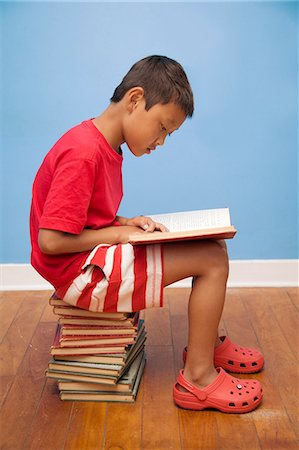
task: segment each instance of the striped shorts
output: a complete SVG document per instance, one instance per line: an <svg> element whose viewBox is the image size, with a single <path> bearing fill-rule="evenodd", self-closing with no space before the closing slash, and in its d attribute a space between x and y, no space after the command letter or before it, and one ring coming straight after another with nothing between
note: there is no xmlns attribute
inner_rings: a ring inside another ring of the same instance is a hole
<svg viewBox="0 0 299 450"><path fill-rule="evenodd" d="M114 245L100 244L91 251L81 268L81 272L75 279L65 286L56 290L56 295L68 304L87 310L99 312L135 312L147 308L163 306L163 253L161 244L132 246L131 244L120 244Z"/></svg>

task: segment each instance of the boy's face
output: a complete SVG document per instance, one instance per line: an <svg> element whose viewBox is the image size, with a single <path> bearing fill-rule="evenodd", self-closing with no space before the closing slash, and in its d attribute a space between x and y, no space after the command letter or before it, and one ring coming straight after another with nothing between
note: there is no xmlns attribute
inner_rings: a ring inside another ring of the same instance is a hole
<svg viewBox="0 0 299 450"><path fill-rule="evenodd" d="M123 133L125 141L133 154L138 157L144 155L145 153L150 154L159 145L163 145L166 137L181 126L186 117L181 108L173 103L163 104L156 104L147 111L146 112L145 105L146 103L144 97L136 101L132 101L132 108L123 123Z"/></svg>

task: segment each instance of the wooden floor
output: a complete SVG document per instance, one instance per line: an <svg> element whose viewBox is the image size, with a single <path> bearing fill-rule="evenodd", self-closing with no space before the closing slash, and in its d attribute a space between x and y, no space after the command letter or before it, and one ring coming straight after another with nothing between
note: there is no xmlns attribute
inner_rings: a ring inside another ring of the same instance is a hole
<svg viewBox="0 0 299 450"><path fill-rule="evenodd" d="M228 289L226 304L220 331L244 346L253 346L262 349L266 359L265 369L259 374L247 377L259 379L263 383L265 393L263 404L254 412L242 415L229 415L212 410L199 412L179 410L172 402L172 387L181 364L181 352L186 342L187 321L186 312L189 291L185 289L165 289L166 308L145 311L145 321L148 334L147 347L147 365L136 403L128 404L63 402L59 400L55 380L45 380L44 373L49 357L49 351L56 324L56 319L47 303L51 292L4 292L0 301L1 323L1 355L3 359L1 369L1 449L33 449L44 450L81 449L135 449L211 449L215 450L298 449L296 438L298 431L298 319L298 290L294 288L272 289Z"/></svg>

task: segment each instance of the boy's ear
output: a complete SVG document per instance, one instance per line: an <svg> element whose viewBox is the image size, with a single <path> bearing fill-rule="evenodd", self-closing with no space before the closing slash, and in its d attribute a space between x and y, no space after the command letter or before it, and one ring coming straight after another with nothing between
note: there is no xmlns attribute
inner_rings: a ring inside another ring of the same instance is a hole
<svg viewBox="0 0 299 450"><path fill-rule="evenodd" d="M138 105L140 101L144 99L144 89L141 87L134 87L127 92L127 103L129 111L132 112Z"/></svg>

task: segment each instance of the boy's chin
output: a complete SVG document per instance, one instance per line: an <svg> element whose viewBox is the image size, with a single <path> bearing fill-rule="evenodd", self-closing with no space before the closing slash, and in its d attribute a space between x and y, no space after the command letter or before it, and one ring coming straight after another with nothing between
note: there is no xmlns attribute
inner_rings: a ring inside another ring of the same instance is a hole
<svg viewBox="0 0 299 450"><path fill-rule="evenodd" d="M130 150L133 155L137 157L140 157L146 154L147 154L151 153L146 150L136 150L129 147Z"/></svg>

